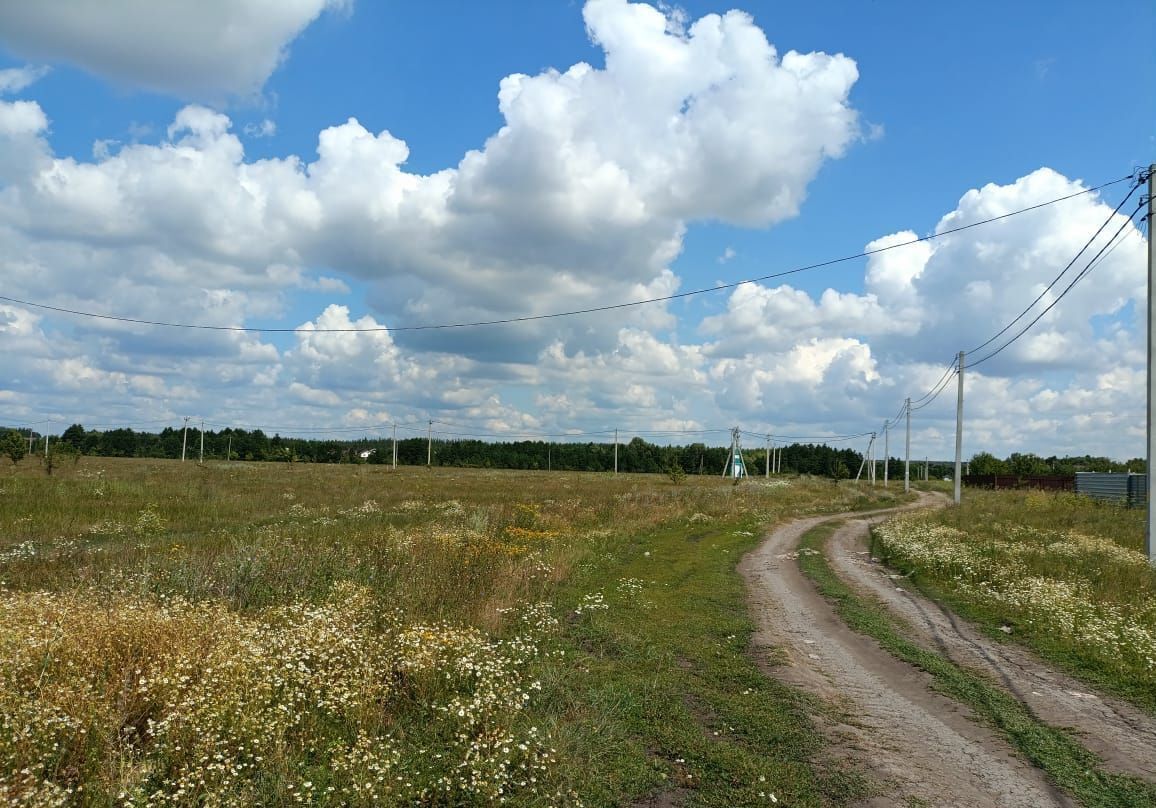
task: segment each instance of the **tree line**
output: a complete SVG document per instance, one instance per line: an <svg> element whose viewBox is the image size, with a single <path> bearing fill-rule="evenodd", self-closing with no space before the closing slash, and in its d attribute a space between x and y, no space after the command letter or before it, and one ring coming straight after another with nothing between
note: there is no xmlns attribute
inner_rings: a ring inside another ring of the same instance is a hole
<svg viewBox="0 0 1156 808"><path fill-rule="evenodd" d="M397 460L401 465L424 465L427 461L436 466L533 470L612 471L615 467L614 443L537 441L492 442L473 439L450 440L434 438L431 445L424 436L397 440ZM204 459L277 462L391 464L393 457L392 438L364 438L352 440L316 439L268 435L261 430L226 429L203 431ZM202 436L200 429L166 428L157 433L128 429L96 430L73 424L49 444L76 456L180 459L184 443L187 458L196 459L200 456ZM721 475L729 459L730 446L710 446L700 442L683 445L658 445L636 437L617 446L617 468L625 473L667 473L676 467L686 474ZM861 452L815 444L794 444L781 448L781 472L852 478L862 462ZM30 436L36 452L43 444L43 435L25 429L0 431L0 452L10 455L21 447L20 458L27 451ZM747 449L742 454L750 474L757 476L765 471L764 449Z"/></svg>
<svg viewBox="0 0 1156 808"><path fill-rule="evenodd" d="M1013 453L1003 460L988 452L982 452L973 456L969 462L968 473L972 475L1011 475L1020 477L1035 476L1070 476L1078 472L1129 472L1144 473L1148 469L1144 458L1133 458L1121 463L1108 458L1088 455L1059 457L1055 456L1043 457L1030 453Z"/></svg>

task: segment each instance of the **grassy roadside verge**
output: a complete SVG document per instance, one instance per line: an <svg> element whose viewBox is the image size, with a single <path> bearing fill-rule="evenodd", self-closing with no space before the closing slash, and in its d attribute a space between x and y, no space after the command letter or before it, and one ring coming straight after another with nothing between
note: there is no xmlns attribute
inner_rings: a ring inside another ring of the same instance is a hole
<svg viewBox="0 0 1156 808"><path fill-rule="evenodd" d="M911 514L886 522L873 530L872 553L910 578L923 592L979 625L994 639L1006 641L1005 633L1059 667L1156 715L1156 575L1142 551L1144 525L1142 509L1129 509L1063 493L969 490L960 507Z"/></svg>
<svg viewBox="0 0 1156 808"><path fill-rule="evenodd" d="M1156 804L1156 787L1133 778L1106 772L1100 767L1100 761L1069 734L1038 721L1022 703L983 677L956 665L942 656L906 639L904 627L875 600L855 593L833 572L824 555L825 542L838 525L827 523L807 533L799 546L816 552L800 554L800 566L835 607L840 617L853 629L874 639L895 657L931 674L936 689L972 708L976 715L1001 731L1024 757L1043 770L1062 788L1086 806L1123 806Z"/></svg>
<svg viewBox="0 0 1156 808"><path fill-rule="evenodd" d="M867 794L862 777L837 762L823 762L822 743L811 716L824 708L801 693L763 675L747 652L753 627L747 614L744 587L734 568L740 557L759 542L762 525L750 519L693 530L681 525L618 540L593 555L595 561L579 570L559 600L569 611L564 632L565 664L556 664L545 678L542 718L558 744L560 791L580 795L586 805L622 805L625 795L639 795L635 804L716 806L788 804L795 806L842 805Z"/></svg>

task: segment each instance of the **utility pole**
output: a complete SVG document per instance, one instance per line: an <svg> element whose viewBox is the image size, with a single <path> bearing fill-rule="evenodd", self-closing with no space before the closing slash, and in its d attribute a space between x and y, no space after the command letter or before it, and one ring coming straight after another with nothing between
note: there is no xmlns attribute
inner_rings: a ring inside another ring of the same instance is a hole
<svg viewBox="0 0 1156 808"><path fill-rule="evenodd" d="M910 396L905 401L906 423L905 460L904 473L904 493L910 492L910 455L911 403Z"/></svg>
<svg viewBox="0 0 1156 808"><path fill-rule="evenodd" d="M204 447L204 422L202 418L200 425L200 446L199 463L203 465Z"/></svg>
<svg viewBox="0 0 1156 808"><path fill-rule="evenodd" d="M618 472L618 431L617 427L614 431L614 475L617 476Z"/></svg>
<svg viewBox="0 0 1156 808"><path fill-rule="evenodd" d="M887 488L889 483L889 430L890 422L885 422L884 427L884 487Z"/></svg>
<svg viewBox="0 0 1156 808"><path fill-rule="evenodd" d="M227 462L232 462L231 451L232 435L229 435L228 440L227 454L226 458Z"/></svg>
<svg viewBox="0 0 1156 808"><path fill-rule="evenodd" d="M49 437L47 431L44 437L44 455L46 459L48 455Z"/></svg>
<svg viewBox="0 0 1156 808"><path fill-rule="evenodd" d="M869 445L869 453L870 461L869 478L872 486L875 486L876 482L877 463L875 451L875 444L877 436L877 432L871 432L871 441Z"/></svg>
<svg viewBox="0 0 1156 808"><path fill-rule="evenodd" d="M769 478L770 472L771 439L769 433L766 439L766 449L765 472L765 478Z"/></svg>
<svg viewBox="0 0 1156 808"><path fill-rule="evenodd" d="M396 471L397 463L397 454L398 450L397 443L397 426L394 422L392 429L392 468Z"/></svg>
<svg viewBox="0 0 1156 808"><path fill-rule="evenodd" d="M181 462L184 462L186 457L187 433L188 421L190 420L189 416L184 416L184 424L182 440L182 445Z"/></svg>
<svg viewBox="0 0 1156 808"><path fill-rule="evenodd" d="M1154 381L1153 370L1154 348L1156 344L1156 331L1153 320L1156 309L1153 302L1154 286L1154 274L1156 274L1156 239L1153 234L1153 226L1156 222L1156 164L1150 164L1148 171L1148 344L1147 371L1147 445L1148 449L1147 464L1147 528L1145 536L1145 548L1150 564L1156 566L1156 513L1153 509L1153 458L1156 453L1156 434L1153 429L1154 407L1153 385Z"/></svg>
<svg viewBox="0 0 1156 808"><path fill-rule="evenodd" d="M963 416L965 352L960 351L958 355L957 421L956 428L954 474L954 502L957 506L961 500L961 473Z"/></svg>
<svg viewBox="0 0 1156 808"><path fill-rule="evenodd" d="M871 433L871 438L868 446L863 456L860 468L856 476L855 481L858 482L862 475L864 468L866 467L872 452L872 448L875 440L875 433Z"/></svg>
<svg viewBox="0 0 1156 808"><path fill-rule="evenodd" d="M929 478L929 459L925 456L924 470L923 475L923 480L928 482Z"/></svg>
<svg viewBox="0 0 1156 808"><path fill-rule="evenodd" d="M432 419L429 420L428 429L427 458L427 468L432 465Z"/></svg>

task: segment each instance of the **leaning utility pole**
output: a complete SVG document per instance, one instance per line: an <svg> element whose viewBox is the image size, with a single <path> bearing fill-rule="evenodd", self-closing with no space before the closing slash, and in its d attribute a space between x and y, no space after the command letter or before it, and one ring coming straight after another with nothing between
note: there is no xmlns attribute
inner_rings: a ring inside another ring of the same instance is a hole
<svg viewBox="0 0 1156 808"><path fill-rule="evenodd" d="M228 463L232 461L231 452L232 434L228 438L228 443L226 459Z"/></svg>
<svg viewBox="0 0 1156 808"><path fill-rule="evenodd" d="M904 472L904 492L907 493L910 489L910 446L911 412L911 401L909 396L905 401L906 423L905 457Z"/></svg>
<svg viewBox="0 0 1156 808"><path fill-rule="evenodd" d="M184 418L184 424L182 442L181 462L184 462L186 457L187 435L187 428L190 417L186 416Z"/></svg>
<svg viewBox="0 0 1156 808"><path fill-rule="evenodd" d="M1153 509L1153 458L1156 453L1156 434L1153 429L1154 407L1156 403L1153 394L1154 377L1153 372L1154 347L1156 347L1156 332L1153 321L1156 308L1153 301L1154 287L1153 279L1156 272L1156 239L1153 234L1153 226L1156 222L1156 164L1150 164L1148 171L1148 341L1147 374L1147 525L1145 537L1145 549L1151 565L1156 565L1156 522L1156 513Z"/></svg>
<svg viewBox="0 0 1156 808"><path fill-rule="evenodd" d="M432 419L429 420L428 429L427 458L427 468L432 465Z"/></svg>
<svg viewBox="0 0 1156 808"><path fill-rule="evenodd" d="M961 477L963 416L965 352L960 351L958 356L957 418L955 444L954 481L954 502L957 506L961 500Z"/></svg>

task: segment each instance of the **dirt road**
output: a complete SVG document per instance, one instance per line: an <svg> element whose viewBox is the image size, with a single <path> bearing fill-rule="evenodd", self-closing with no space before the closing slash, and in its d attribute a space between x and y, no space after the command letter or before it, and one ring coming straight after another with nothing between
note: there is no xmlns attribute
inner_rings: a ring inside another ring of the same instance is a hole
<svg viewBox="0 0 1156 808"><path fill-rule="evenodd" d="M1000 735L977 722L966 707L931 690L928 675L892 657L872 640L848 629L798 568L796 552L800 537L813 527L838 516L797 520L774 530L739 566L750 591L750 606L757 625L754 643L758 658L767 660L766 672L843 706L849 722L826 728L836 754L858 763L881 783L884 791L867 805L903 805L914 799L934 806L1065 806L1075 804L1038 770L1020 758ZM1151 720L1135 711L1100 699L1038 662L994 644L933 605L897 591L895 583L863 554L869 515L854 516L832 541L831 564L854 585L877 594L889 593L884 601L921 628L923 639L963 663L978 667L974 660L989 660L989 669L1016 695L1041 694L1033 705L1070 688L1057 711L1037 714L1061 726L1071 726L1102 742L1090 745L1120 770L1144 775L1152 766L1152 753L1142 757L1142 745L1152 750Z"/></svg>

